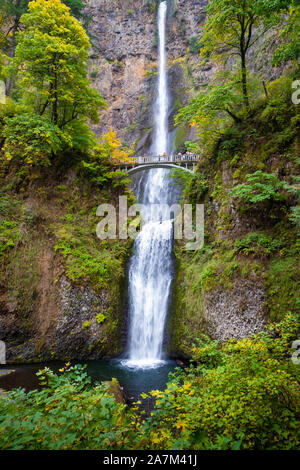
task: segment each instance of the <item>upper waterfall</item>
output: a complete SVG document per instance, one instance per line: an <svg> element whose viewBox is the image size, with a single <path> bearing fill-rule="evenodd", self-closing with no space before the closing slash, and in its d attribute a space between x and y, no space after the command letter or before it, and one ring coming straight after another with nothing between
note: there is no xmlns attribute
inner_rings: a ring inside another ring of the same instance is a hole
<svg viewBox="0 0 300 470"><path fill-rule="evenodd" d="M166 64L167 59L166 56L166 26L167 2L165 1L160 3L158 11L158 26L159 48L159 69L157 91L157 97L154 110L155 128L155 135L151 151L155 155L160 155L168 152L168 107L169 103L168 94L167 71Z"/></svg>

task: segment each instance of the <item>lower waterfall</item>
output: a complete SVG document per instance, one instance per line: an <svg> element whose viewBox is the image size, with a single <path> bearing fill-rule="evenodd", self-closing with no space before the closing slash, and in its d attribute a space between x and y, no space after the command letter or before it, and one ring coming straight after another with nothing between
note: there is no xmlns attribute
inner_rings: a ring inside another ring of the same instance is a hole
<svg viewBox="0 0 300 470"><path fill-rule="evenodd" d="M168 175L169 169L158 169L145 172L143 184L144 190L142 195L137 194L138 199L145 205L145 213L142 214L145 222L144 226L135 241L134 250L129 269L129 299L130 321L129 344L129 360L126 365L145 367L157 365L162 362L162 348L165 323L167 315L173 274L173 262L172 258L173 240L173 222L164 204L169 205L171 200L176 198L176 191Z"/></svg>

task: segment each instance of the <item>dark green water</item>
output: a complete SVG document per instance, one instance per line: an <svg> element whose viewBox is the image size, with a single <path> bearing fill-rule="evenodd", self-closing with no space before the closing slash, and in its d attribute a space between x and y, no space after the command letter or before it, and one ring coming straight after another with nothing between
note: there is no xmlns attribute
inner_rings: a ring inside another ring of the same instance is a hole
<svg viewBox="0 0 300 470"><path fill-rule="evenodd" d="M126 400L130 402L137 399L142 392L146 393L153 389L164 390L168 379L168 374L178 367L175 361L171 360L165 361L160 367L149 369L133 369L122 366L121 362L116 359L111 360L79 361L71 362L71 365L79 364L87 364L87 373L91 376L93 380L98 382L110 380L114 377L117 378L120 384L123 389ZM65 364L62 362L14 365L12 364L0 366L0 369L14 369L15 372L0 378L0 388L7 390L20 387L25 388L27 391L39 388L39 383L38 378L35 373L47 366L55 372Z"/></svg>

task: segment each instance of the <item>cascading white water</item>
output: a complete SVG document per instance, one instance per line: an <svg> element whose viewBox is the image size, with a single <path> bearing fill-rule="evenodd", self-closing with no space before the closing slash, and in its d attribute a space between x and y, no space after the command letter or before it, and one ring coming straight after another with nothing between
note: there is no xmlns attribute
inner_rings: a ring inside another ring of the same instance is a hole
<svg viewBox="0 0 300 470"><path fill-rule="evenodd" d="M160 4L158 11L158 27L159 49L159 66L158 83L157 98L155 108L155 136L152 148L154 155L159 155L167 152L168 142L168 88L167 81L166 58L166 26L167 2L165 1Z"/></svg>
<svg viewBox="0 0 300 470"><path fill-rule="evenodd" d="M143 173L136 195L139 202L143 203L146 209L142 216L146 222L135 241L134 250L129 269L129 302L130 320L129 343L129 360L125 361L127 366L140 367L154 367L162 362L162 348L165 322L167 314L171 286L173 274L172 249L173 245L173 223L163 205L175 202L175 189L168 177L169 170L163 169L153 169ZM168 143L168 95L166 61L166 25L167 1L160 3L158 14L159 50L159 71L157 97L154 110L155 126L155 135L151 153L161 155L167 151ZM156 211L151 210L152 204L159 205Z"/></svg>

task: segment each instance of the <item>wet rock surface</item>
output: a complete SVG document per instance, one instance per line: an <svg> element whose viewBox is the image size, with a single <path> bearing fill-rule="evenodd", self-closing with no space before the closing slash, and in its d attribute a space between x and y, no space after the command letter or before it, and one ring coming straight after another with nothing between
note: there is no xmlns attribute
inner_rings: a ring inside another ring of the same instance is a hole
<svg viewBox="0 0 300 470"><path fill-rule="evenodd" d="M10 313L2 310L0 314L0 325L1 339L6 342L7 362L63 360L76 359L95 359L102 357L117 355L121 351L123 340L123 331L118 328L118 313L110 309L110 297L108 292L104 290L97 293L88 285L74 285L63 275L56 287L56 311L51 311L51 319L47 322L48 326L45 331L40 322L31 322L31 326L27 328L17 312ZM107 311L114 316L107 321ZM42 316L43 312L39 312L38 317Z"/></svg>
<svg viewBox="0 0 300 470"><path fill-rule="evenodd" d="M266 317L263 305L265 300L264 290L262 286L250 280L236 281L232 289L215 289L211 292L205 294L204 305L204 315L208 334L213 338L221 341L225 341L231 338L241 338L249 336L260 331L264 328L266 321Z"/></svg>
<svg viewBox="0 0 300 470"><path fill-rule="evenodd" d="M86 357L95 358L100 351L93 353L93 349L101 345L101 341L103 334L103 326L105 330L105 324L99 324L97 321L97 314L108 308L108 294L104 291L97 295L89 286L73 286L64 276L60 282L60 297L61 313L57 321L54 332L55 348L55 353L57 357L75 357L78 359Z"/></svg>

